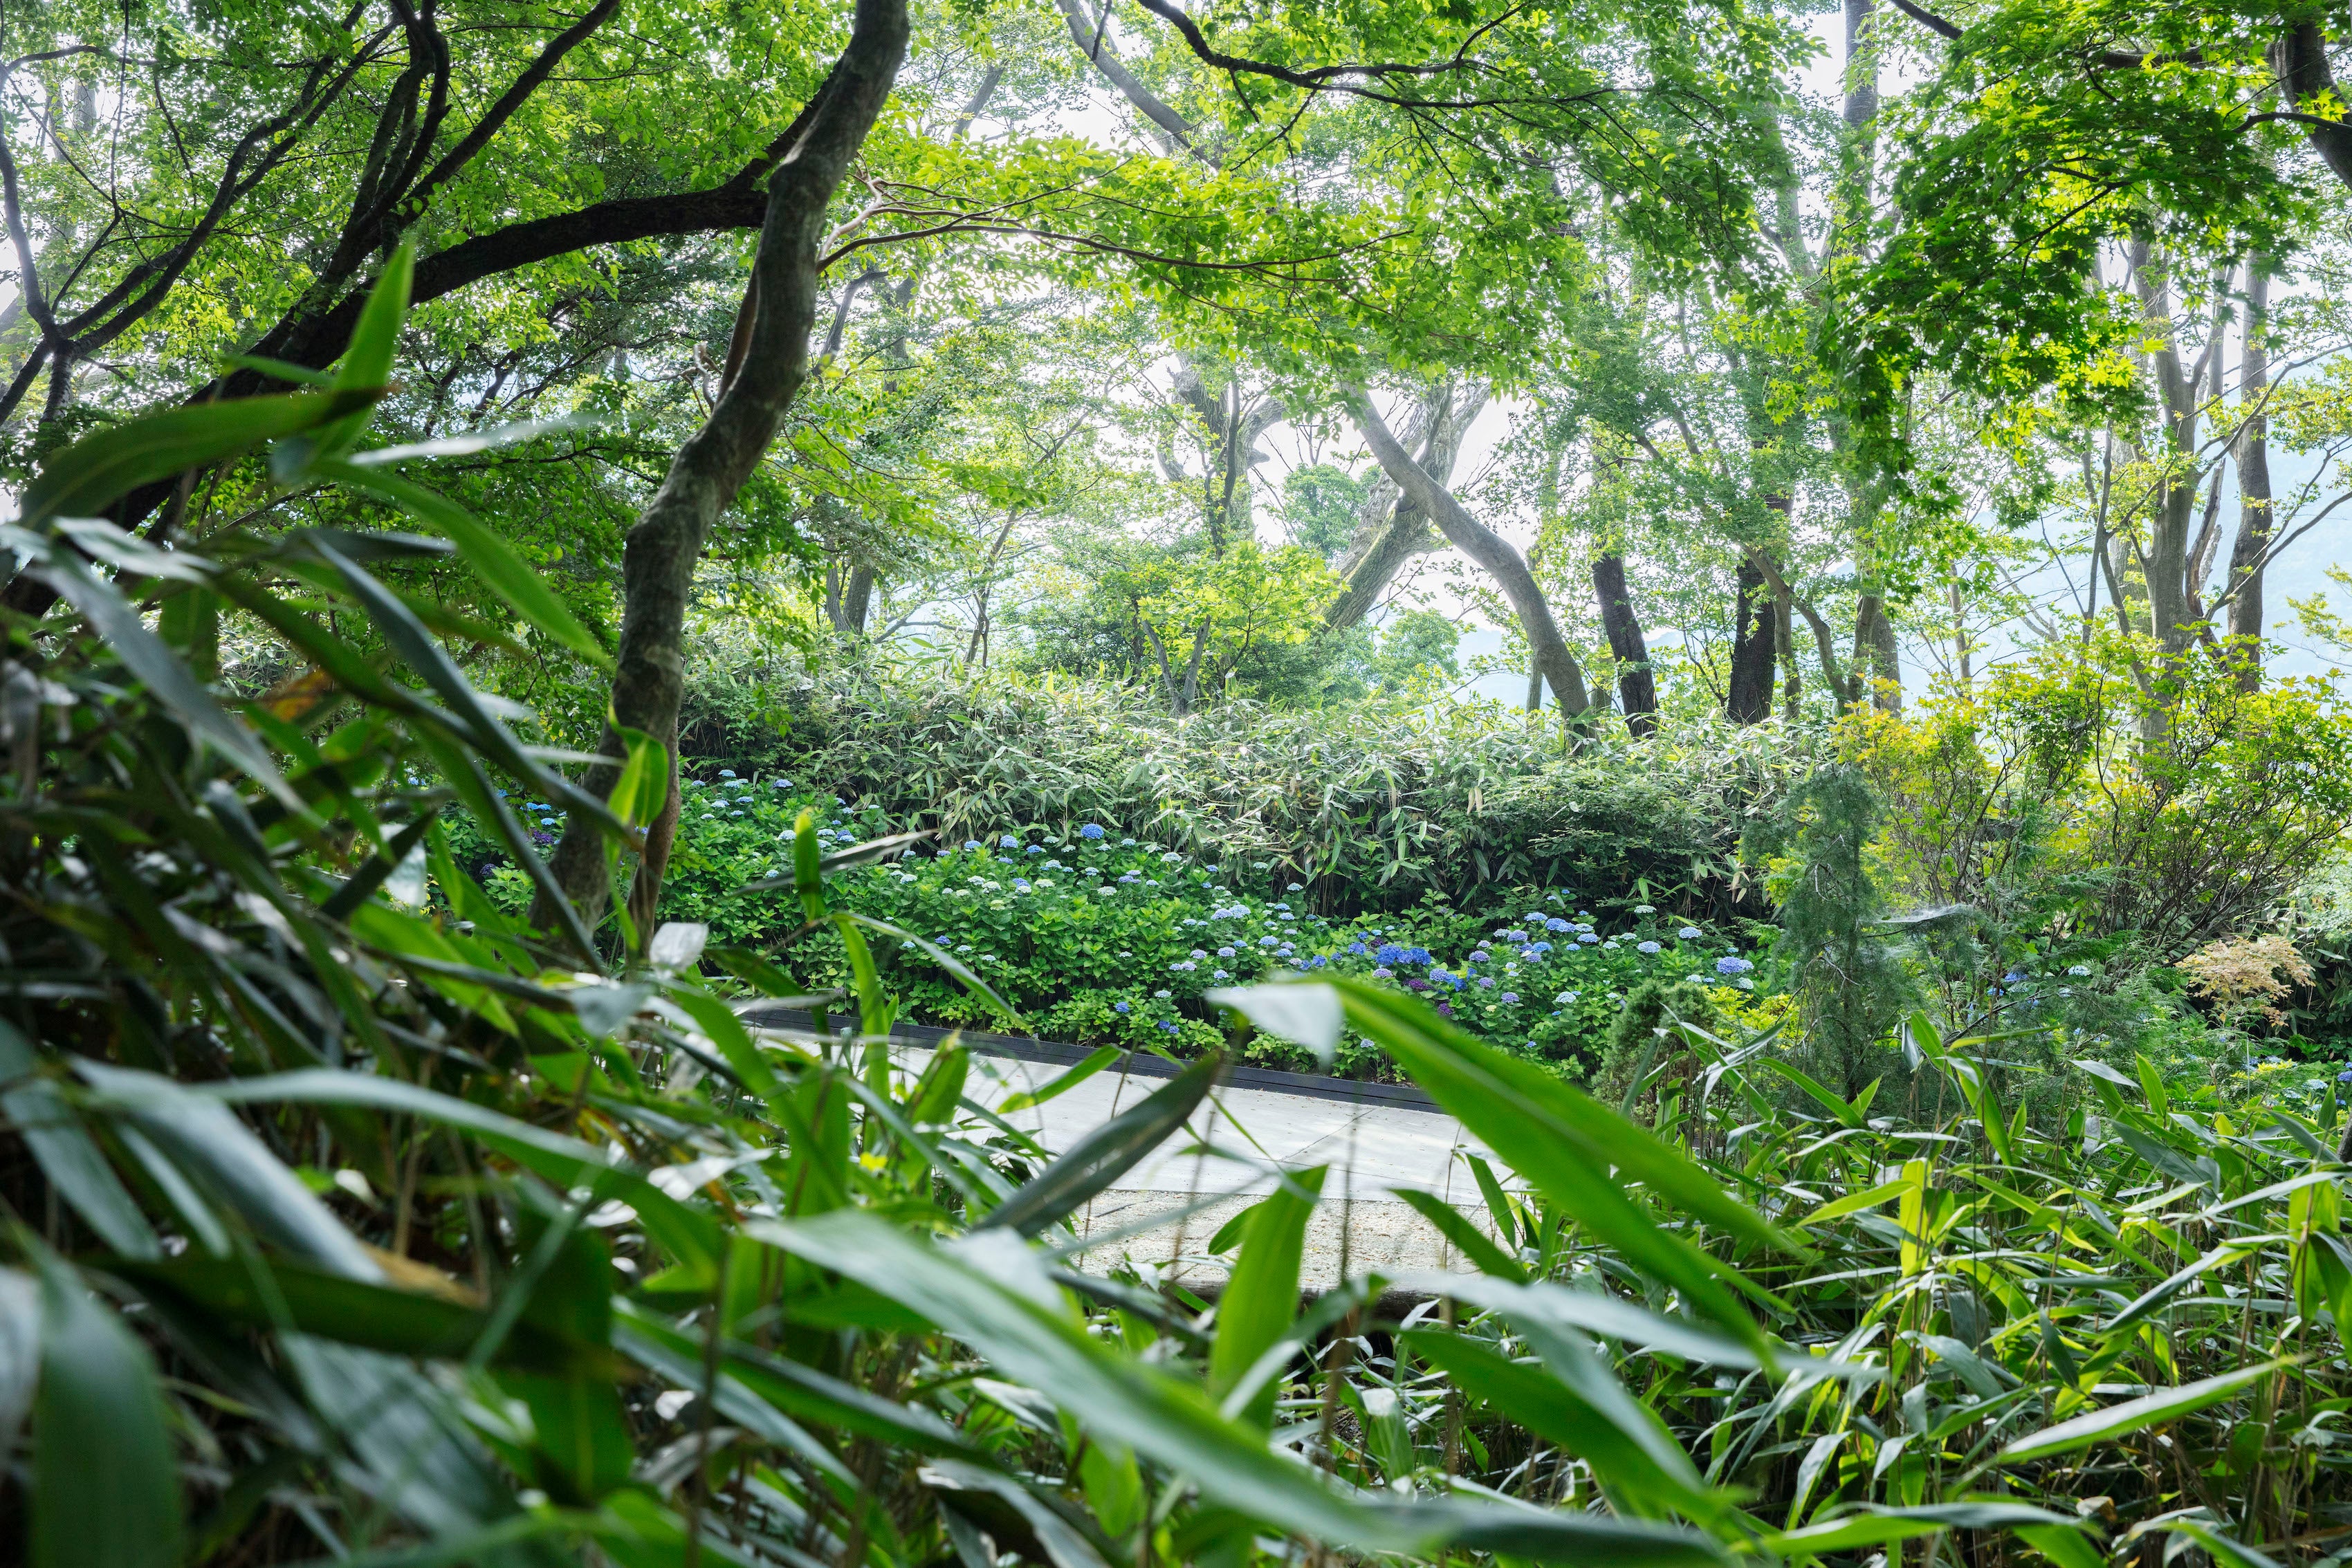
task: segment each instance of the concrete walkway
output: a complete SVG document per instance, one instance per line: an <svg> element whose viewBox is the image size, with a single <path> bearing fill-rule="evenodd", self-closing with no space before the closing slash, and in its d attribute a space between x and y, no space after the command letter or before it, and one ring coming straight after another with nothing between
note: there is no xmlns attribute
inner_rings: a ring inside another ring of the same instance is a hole
<svg viewBox="0 0 2352 1568"><path fill-rule="evenodd" d="M1321 1204L1309 1224L1301 1283L1318 1288L1371 1270L1462 1269L1458 1254L1419 1214L1390 1195L1398 1188L1431 1193L1458 1209L1491 1236L1493 1228L1471 1175L1455 1150L1476 1147L1450 1115L1389 1105L1350 1103L1259 1090L1226 1088L1211 1094L1189 1124L1091 1203L1079 1218L1079 1232L1095 1243L1080 1257L1083 1267L1105 1270L1123 1260L1149 1274L1196 1283L1223 1279L1224 1267L1200 1255L1225 1220L1273 1187L1271 1172L1328 1166ZM1164 1081L1129 1078L1108 1069L1043 1105L1014 1112L1004 1118L1055 1153L1163 1085ZM1063 1069L1006 1058L974 1055L966 1088L971 1098L991 1106L1054 1081ZM929 1052L894 1047L894 1055L908 1071L919 1071Z"/></svg>

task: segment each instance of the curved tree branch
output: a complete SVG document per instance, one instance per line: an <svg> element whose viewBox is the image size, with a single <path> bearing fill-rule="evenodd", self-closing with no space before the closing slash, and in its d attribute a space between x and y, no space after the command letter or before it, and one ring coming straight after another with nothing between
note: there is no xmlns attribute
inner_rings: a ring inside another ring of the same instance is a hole
<svg viewBox="0 0 2352 1568"><path fill-rule="evenodd" d="M1493 577L1512 606L1530 646L1537 667L1552 688L1564 714L1572 719L1591 706L1582 669L1559 631L1549 606L1522 554L1506 539L1470 516L1447 488L1438 484L1417 464L1390 431L1366 392L1359 386L1351 393L1352 413L1375 458L1402 495L1413 499L1454 544Z"/></svg>

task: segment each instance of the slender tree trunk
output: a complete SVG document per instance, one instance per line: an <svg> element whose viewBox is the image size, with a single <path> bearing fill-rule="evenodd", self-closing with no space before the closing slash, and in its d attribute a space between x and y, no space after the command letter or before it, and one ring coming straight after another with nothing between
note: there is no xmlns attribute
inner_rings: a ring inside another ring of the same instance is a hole
<svg viewBox="0 0 2352 1568"><path fill-rule="evenodd" d="M2244 690L2257 690L2263 678L2262 647L2264 611L2264 559L2274 528L2271 480L2267 459L2265 403L2270 376L2266 340L2270 258L2258 255L2249 259L2247 288L2248 318L2246 322L2240 394L2244 421L2236 453L2242 513L2229 563L2229 631L2240 665L2238 678Z"/></svg>
<svg viewBox="0 0 2352 1568"><path fill-rule="evenodd" d="M2153 632L2167 655L2178 655L2193 638L2187 593L2188 555L2197 490L2193 473L2184 472L2194 462L2197 434L2197 389L2182 361L2171 319L2171 294L2163 262L2145 241L2132 246L2135 277L2147 330L2161 334L2161 343L2147 356L2162 425L2156 457L2167 468L2152 504L2148 542L2142 558Z"/></svg>
<svg viewBox="0 0 2352 1568"><path fill-rule="evenodd" d="M1949 605L1952 612L1958 687L1963 697L1968 697L1972 693L1972 643L1965 619L1965 602L1960 583L1956 577L1948 580Z"/></svg>
<svg viewBox="0 0 2352 1568"><path fill-rule="evenodd" d="M844 591L839 625L845 632L862 637L866 632L877 577L872 568L863 565L853 567Z"/></svg>
<svg viewBox="0 0 2352 1568"><path fill-rule="evenodd" d="M1531 661L1526 706L1527 710L1531 713L1541 712L1544 688L1543 675L1540 667L1533 664Z"/></svg>
<svg viewBox="0 0 2352 1568"><path fill-rule="evenodd" d="M1726 717L1744 727L1760 722L1770 715L1777 652L1773 600L1763 574L1744 559L1738 568L1731 668L1727 690Z"/></svg>
<svg viewBox="0 0 2352 1568"><path fill-rule="evenodd" d="M1444 542L1418 502L1388 481L1381 485L1354 540L1337 570L1348 585L1326 613L1326 628L1338 632L1356 623L1376 607L1405 564L1418 555L1438 549ZM1449 483L1466 429L1487 400L1485 388L1439 386L1416 413L1417 437L1409 431L1404 445L1421 450L1420 465L1440 486Z"/></svg>
<svg viewBox="0 0 2352 1568"><path fill-rule="evenodd" d="M1565 642L1523 556L1515 547L1470 516L1451 493L1419 466L1386 426L1368 394L1360 387L1354 392L1355 415L1374 457L1403 495L1412 497L1425 509L1452 543L1494 578L1518 619L1537 664L1559 701L1564 718L1573 721L1592 706L1581 667Z"/></svg>
<svg viewBox="0 0 2352 1568"><path fill-rule="evenodd" d="M1595 557L1591 566L1591 576L1604 632L1617 665L1618 693L1629 731L1637 740L1650 737L1657 729L1655 685L1640 622L1631 602L1622 555L1612 552Z"/></svg>
<svg viewBox="0 0 2352 1568"><path fill-rule="evenodd" d="M1881 711L1900 712L1902 706L1899 666L1899 651L1895 630L1882 596L1866 592L1858 599L1853 665L1855 678L1867 685L1870 699Z"/></svg>
<svg viewBox="0 0 2352 1568"><path fill-rule="evenodd" d="M1784 715L1792 719L1800 713L1803 687L1801 666L1795 653L1793 596L1784 586L1774 590L1772 595L1773 644L1780 667L1784 671L1782 702Z"/></svg>
<svg viewBox="0 0 2352 1568"><path fill-rule="evenodd" d="M785 412L807 377L825 208L887 99L905 55L909 27L906 0L857 0L848 45L785 138L786 150L769 180L766 213L746 292L757 291L748 351L703 425L678 449L663 483L626 539L623 565L624 614L606 730L599 749L613 760L592 768L583 784L607 796L618 779L625 748L621 728L648 734L674 751L684 683L684 627L694 572L712 525L727 510L772 440ZM608 894L601 832L575 812L552 858L555 879L591 928L597 925ZM655 910L663 870L649 839L640 875L648 881L645 907ZM552 924L553 910L534 908L535 924Z"/></svg>

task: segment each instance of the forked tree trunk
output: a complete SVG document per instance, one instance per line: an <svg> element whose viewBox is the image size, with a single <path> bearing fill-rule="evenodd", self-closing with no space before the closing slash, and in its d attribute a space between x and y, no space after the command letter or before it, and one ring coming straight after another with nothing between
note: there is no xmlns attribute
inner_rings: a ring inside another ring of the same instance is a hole
<svg viewBox="0 0 2352 1568"><path fill-rule="evenodd" d="M746 292L744 352L705 423L678 450L659 489L627 538L623 563L624 611L608 722L599 750L614 760L592 768L583 783L600 796L610 796L626 753L620 728L646 733L675 750L683 683L685 617L696 566L709 532L763 455L807 375L826 207L890 93L908 46L907 0L857 0L849 43L786 137L788 149L768 181L765 216ZM554 878L591 928L598 923L608 896L601 832L581 814L572 815L553 857ZM659 847L650 840L638 873L644 891L631 904L651 912L665 867ZM534 924L551 925L555 912L534 906Z"/></svg>
<svg viewBox="0 0 2352 1568"><path fill-rule="evenodd" d="M1495 580L1517 617L1537 666L1557 698L1564 719L1573 722L1592 705L1581 667L1565 642L1523 556L1513 545L1470 516L1448 490L1422 469L1387 427L1367 393L1358 387L1352 397L1357 423L1377 461L1402 495L1415 499L1452 542Z"/></svg>

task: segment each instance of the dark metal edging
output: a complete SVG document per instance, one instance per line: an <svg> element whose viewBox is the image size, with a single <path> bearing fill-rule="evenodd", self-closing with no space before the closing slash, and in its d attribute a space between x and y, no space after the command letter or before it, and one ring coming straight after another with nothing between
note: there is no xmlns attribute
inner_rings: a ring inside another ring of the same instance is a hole
<svg viewBox="0 0 2352 1568"><path fill-rule="evenodd" d="M1226 1074L1228 1086L1336 1102L1442 1114L1443 1107L1417 1087L1296 1072L1237 1064ZM1056 1066L1071 1066L1091 1055L1092 1049L1066 1042L901 1022L892 1030L893 1040L933 1049L952 1034L975 1052ZM1148 1078L1172 1078L1185 1065L1132 1049L1105 1071ZM805 1010L772 1008L750 1009L740 1015L747 1023L772 1028L814 1030L814 1018Z"/></svg>

